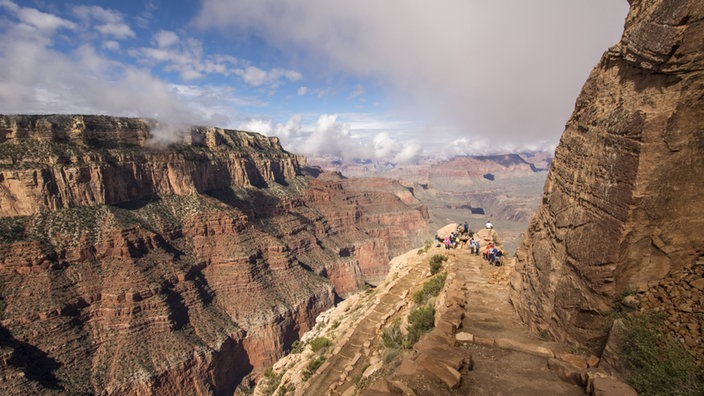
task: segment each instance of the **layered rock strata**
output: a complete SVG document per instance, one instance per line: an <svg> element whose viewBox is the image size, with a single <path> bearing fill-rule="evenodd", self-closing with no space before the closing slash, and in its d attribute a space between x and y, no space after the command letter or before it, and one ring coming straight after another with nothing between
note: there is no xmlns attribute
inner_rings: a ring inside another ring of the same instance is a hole
<svg viewBox="0 0 704 396"><path fill-rule="evenodd" d="M427 209L406 197L407 189L390 187L384 193L349 187L355 181L338 178L311 178L303 175L305 159L283 151L277 140L252 133L211 128L189 128L172 144L153 142L153 121L97 116L0 116L0 304L0 377L6 394L48 393L159 394L216 394L232 392L242 379L277 360L299 336L314 324L315 315L332 306L336 296L352 292L386 272L389 259L423 232L428 218Z"/></svg>
<svg viewBox="0 0 704 396"><path fill-rule="evenodd" d="M704 206L700 176L704 171L704 2L693 0L632 0L621 41L605 53L585 84L561 139L545 185L543 200L517 253L516 272L512 279L511 301L522 318L535 329L548 331L558 339L580 343L599 353L604 344L619 296L635 292L662 300L658 305L673 307L672 317L697 329L704 325L704 313L690 309L702 300L701 290L690 285L700 284L701 270L696 269L704 252ZM701 338L683 337L693 353L701 351ZM696 304L683 304L675 291L685 289Z"/></svg>

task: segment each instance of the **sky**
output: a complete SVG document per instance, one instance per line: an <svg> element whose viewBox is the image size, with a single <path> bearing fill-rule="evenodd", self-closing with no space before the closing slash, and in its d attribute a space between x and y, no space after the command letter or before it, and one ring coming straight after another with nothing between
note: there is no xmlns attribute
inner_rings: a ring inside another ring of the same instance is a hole
<svg viewBox="0 0 704 396"><path fill-rule="evenodd" d="M0 0L0 114L104 114L157 119L164 126L154 133L161 140L176 139L185 125L203 125L246 130L279 137L286 150L302 155L371 159L408 164L422 157L444 158L456 155L501 153L555 148L581 87L605 51L620 40L628 7L627 0L226 0L90 0Z"/></svg>

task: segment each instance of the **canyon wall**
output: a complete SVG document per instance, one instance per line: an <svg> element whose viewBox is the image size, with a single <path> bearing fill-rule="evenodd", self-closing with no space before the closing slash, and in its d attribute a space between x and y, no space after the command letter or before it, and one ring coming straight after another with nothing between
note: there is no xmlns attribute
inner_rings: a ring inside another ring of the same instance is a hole
<svg viewBox="0 0 704 396"><path fill-rule="evenodd" d="M543 200L518 251L510 298L518 313L533 329L547 331L560 340L578 343L600 353L608 335L615 308L622 296L635 293L666 314L666 323L693 354L701 356L704 351L701 334L704 318L703 278L704 233L704 205L701 176L704 171L704 2L697 0L632 0L621 41L606 52L585 83L559 144L544 189Z"/></svg>
<svg viewBox="0 0 704 396"><path fill-rule="evenodd" d="M282 150L278 140L253 133L212 128L185 128L173 144L154 140L154 121L100 116L55 115L51 116L0 116L0 376L5 394L51 393L112 394L218 394L232 392L243 379L273 363L312 325L317 314L333 306L335 299L376 281L386 273L389 260L425 236L428 212L404 187L389 181L380 192L335 175L306 172L305 159Z"/></svg>

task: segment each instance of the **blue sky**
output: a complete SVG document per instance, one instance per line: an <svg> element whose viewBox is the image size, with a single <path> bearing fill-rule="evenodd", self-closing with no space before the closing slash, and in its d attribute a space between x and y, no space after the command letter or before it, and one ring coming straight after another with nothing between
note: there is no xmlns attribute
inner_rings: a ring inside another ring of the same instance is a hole
<svg viewBox="0 0 704 396"><path fill-rule="evenodd" d="M619 40L628 7L627 0L505 0L491 1L465 0L355 0L210 0L90 1L0 0L0 113L91 113L158 118L166 127L157 132L162 140L174 138L183 125L194 124L244 129L280 137L286 150L311 156L363 157L404 163L422 156L451 156L554 147L571 112L579 90L603 52Z"/></svg>

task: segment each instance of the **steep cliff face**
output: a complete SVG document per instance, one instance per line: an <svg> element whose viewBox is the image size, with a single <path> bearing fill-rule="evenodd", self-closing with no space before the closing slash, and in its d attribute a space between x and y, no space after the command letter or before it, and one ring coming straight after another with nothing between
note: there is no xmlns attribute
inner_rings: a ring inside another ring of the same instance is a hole
<svg viewBox="0 0 704 396"><path fill-rule="evenodd" d="M694 287L702 282L699 258L704 254L704 205L701 176L704 171L704 3L697 0L633 0L622 40L607 51L585 84L561 139L545 185L542 203L517 254L516 272L512 279L511 301L523 319L534 328L547 330L559 339L577 342L599 352L605 343L615 302L625 293L655 294L662 300L656 305L665 306L672 326L691 323L690 331L701 340L703 298L701 288ZM688 290L687 310L672 302L683 297L676 290ZM688 345L693 353L703 353L700 340Z"/></svg>
<svg viewBox="0 0 704 396"><path fill-rule="evenodd" d="M16 394L50 392L128 394L156 393L208 394L232 391L245 376L274 362L313 323L316 315L334 304L335 294L346 295L385 273L388 260L424 231L428 216L424 206L400 200L407 190L375 192L352 186L353 180L303 177L303 158L284 152L276 139L250 133L212 128L187 129L181 143L155 148L150 146L152 124L144 120L94 116L0 116L0 285L0 375L5 393Z"/></svg>

